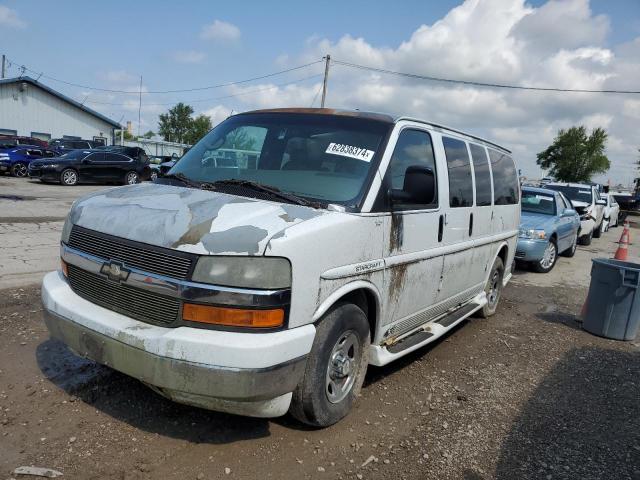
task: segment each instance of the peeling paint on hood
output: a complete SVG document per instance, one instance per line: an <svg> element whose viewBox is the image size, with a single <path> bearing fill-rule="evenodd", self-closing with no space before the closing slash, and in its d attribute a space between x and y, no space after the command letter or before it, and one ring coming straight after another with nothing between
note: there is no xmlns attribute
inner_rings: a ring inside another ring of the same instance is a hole
<svg viewBox="0 0 640 480"><path fill-rule="evenodd" d="M302 206L265 201L190 188L156 184L140 184L95 192L76 201L73 206L69 218L73 224L104 233L157 246L201 254L252 255L262 255L271 237L296 224L329 212Z"/></svg>

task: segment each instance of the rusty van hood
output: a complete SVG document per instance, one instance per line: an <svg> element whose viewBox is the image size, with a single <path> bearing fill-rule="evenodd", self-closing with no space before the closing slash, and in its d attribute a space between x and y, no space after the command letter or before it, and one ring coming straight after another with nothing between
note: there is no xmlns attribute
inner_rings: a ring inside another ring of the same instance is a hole
<svg viewBox="0 0 640 480"><path fill-rule="evenodd" d="M283 203L271 202L190 188L157 184L139 184L100 191L81 198L73 204L69 217L71 223L92 230L152 245L201 254L250 255L262 255L271 237L296 224L324 214L325 212L307 207Z"/></svg>

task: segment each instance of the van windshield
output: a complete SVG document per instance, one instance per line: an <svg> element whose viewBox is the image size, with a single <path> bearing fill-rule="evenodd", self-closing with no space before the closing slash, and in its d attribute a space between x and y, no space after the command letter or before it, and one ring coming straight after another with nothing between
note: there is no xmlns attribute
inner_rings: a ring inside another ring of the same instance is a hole
<svg viewBox="0 0 640 480"><path fill-rule="evenodd" d="M192 181L212 183L225 180L238 180L254 182L279 189L283 192L327 203L337 203L355 207L360 201L369 176L373 173L384 139L393 124L371 119L321 114L281 113L238 114L229 118L216 127L186 153L170 171L168 175L181 175Z"/></svg>
<svg viewBox="0 0 640 480"><path fill-rule="evenodd" d="M588 204L592 204L592 190L589 186L581 187L570 186L554 185L546 185L545 188L546 188L561 192L572 201L576 201L583 202Z"/></svg>

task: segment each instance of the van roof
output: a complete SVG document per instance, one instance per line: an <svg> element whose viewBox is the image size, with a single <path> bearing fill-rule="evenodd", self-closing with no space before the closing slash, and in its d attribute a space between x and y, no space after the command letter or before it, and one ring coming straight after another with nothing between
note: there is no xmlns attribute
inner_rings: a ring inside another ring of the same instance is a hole
<svg viewBox="0 0 640 480"><path fill-rule="evenodd" d="M374 120L386 123L393 124L399 121L410 121L422 123L438 129L455 133L486 144L510 154L511 151L500 145L480 137L450 127L420 119L407 116L397 115L396 116L384 113L354 110L323 108L275 108L273 109L263 109L244 112L240 114L271 113L287 113L310 114L317 114L334 115L354 117Z"/></svg>
<svg viewBox="0 0 640 480"><path fill-rule="evenodd" d="M594 185L586 183L584 184L580 183L576 183L554 182L550 182L545 185L548 186L563 186L567 187L584 188L591 189L591 187L596 185Z"/></svg>

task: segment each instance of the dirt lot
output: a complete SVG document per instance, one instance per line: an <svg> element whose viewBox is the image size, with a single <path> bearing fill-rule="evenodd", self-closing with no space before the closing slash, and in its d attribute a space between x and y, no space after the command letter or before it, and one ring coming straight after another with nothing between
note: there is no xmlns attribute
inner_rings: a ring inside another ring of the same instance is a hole
<svg viewBox="0 0 640 480"><path fill-rule="evenodd" d="M614 229L589 247L582 247L573 259L562 258L552 273L545 275L519 271L504 293L498 312L491 320L468 320L442 341L386 368L370 368L362 394L353 413L338 425L322 430L305 429L288 416L270 421L215 413L171 403L130 378L72 355L61 343L50 340L42 323L38 284L0 291L0 478L12 478L12 469L25 464L59 469L69 479L350 478L463 479L640 479L640 342L619 342L595 337L581 330L578 316L587 291L591 257L612 255L622 229ZM21 234L7 228L22 216L55 217L57 225L78 190L52 188L43 194L34 186L31 195L45 200L0 200L12 203L11 221L0 219L1 237L19 239ZM18 277L24 284L39 278L44 265L57 266L57 240L53 233L43 241L40 253L43 264L24 267ZM7 252L21 259L20 244L1 242L0 282L5 282ZM12 188L0 187L0 195L16 194ZM631 253L637 259L640 248L632 244ZM640 230L632 229L632 239L640 238Z"/></svg>

